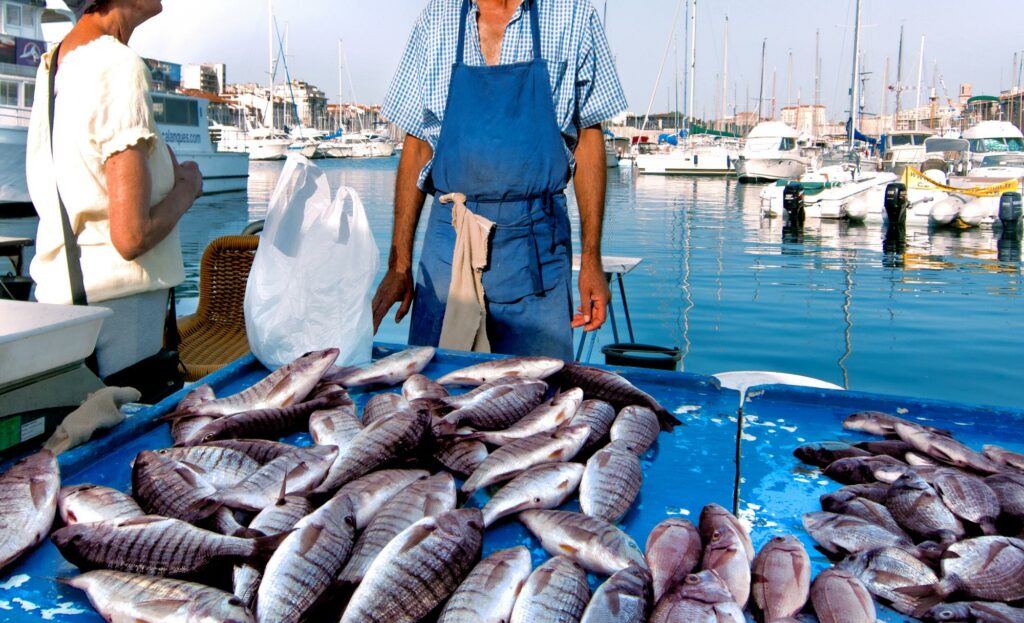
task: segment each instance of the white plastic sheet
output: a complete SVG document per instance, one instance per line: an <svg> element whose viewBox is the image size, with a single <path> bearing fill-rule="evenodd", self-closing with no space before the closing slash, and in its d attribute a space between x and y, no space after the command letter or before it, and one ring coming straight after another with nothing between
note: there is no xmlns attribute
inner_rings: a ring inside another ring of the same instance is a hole
<svg viewBox="0 0 1024 623"><path fill-rule="evenodd" d="M268 368L275 369L310 351L333 347L341 350L336 365L353 365L367 362L371 359L372 334L371 288L379 266L379 254L361 201L354 189L341 187L333 197L324 172L304 157L294 154L287 161L269 204L262 239L249 276L244 306L248 337L252 353Z"/></svg>

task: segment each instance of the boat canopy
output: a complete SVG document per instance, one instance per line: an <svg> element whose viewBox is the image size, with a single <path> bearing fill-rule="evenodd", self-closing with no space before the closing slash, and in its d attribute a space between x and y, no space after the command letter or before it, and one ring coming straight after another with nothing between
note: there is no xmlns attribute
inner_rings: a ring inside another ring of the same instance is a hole
<svg viewBox="0 0 1024 623"><path fill-rule="evenodd" d="M1004 121L983 121L963 132L962 137L966 139L1001 138L1024 138L1024 134L1015 126L1012 123Z"/></svg>
<svg viewBox="0 0 1024 623"><path fill-rule="evenodd" d="M962 139L939 137L928 137L924 143L926 153L951 152L964 152L969 150L970 146L967 140Z"/></svg>
<svg viewBox="0 0 1024 623"><path fill-rule="evenodd" d="M776 121L770 121L757 124L750 132L746 138L759 138L764 137L781 138L791 138L795 139L799 137L799 133L794 129L785 123Z"/></svg>

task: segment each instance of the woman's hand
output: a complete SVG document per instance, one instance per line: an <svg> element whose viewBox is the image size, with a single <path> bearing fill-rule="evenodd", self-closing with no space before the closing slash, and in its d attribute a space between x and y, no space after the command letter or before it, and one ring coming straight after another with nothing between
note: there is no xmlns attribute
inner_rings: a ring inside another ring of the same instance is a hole
<svg viewBox="0 0 1024 623"><path fill-rule="evenodd" d="M197 163L193 161L189 161L179 164L172 148L168 144L167 148L171 158L175 174L175 185L182 184L187 188L194 190L190 196L198 198L203 194L203 179Z"/></svg>

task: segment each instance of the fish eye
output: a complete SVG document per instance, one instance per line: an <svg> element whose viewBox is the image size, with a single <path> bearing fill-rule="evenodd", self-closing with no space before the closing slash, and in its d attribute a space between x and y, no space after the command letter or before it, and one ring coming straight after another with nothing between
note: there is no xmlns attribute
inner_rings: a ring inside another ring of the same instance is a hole
<svg viewBox="0 0 1024 623"><path fill-rule="evenodd" d="M232 597L227 600L228 605L235 606L241 606L243 605L241 600L236 597Z"/></svg>

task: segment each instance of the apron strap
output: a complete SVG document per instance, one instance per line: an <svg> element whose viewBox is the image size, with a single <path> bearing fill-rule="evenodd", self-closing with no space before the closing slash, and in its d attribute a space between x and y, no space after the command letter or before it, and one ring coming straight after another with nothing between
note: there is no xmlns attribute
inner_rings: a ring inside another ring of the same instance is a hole
<svg viewBox="0 0 1024 623"><path fill-rule="evenodd" d="M530 15L531 30L533 45L533 60L542 60L541 47L541 43L539 23L539 9L537 6L537 0L522 0L528 8Z"/></svg>
<svg viewBox="0 0 1024 623"><path fill-rule="evenodd" d="M456 64L464 64L465 35L470 2L470 0L463 0L461 8L460 16L459 35L455 59Z"/></svg>
<svg viewBox="0 0 1024 623"><path fill-rule="evenodd" d="M529 15L531 30L533 53L533 60L538 60L542 58L541 49L541 43L539 21L539 10L536 6L537 0L523 0L524 9L528 11ZM470 0L463 0L460 13L459 35L455 58L457 64L465 64L465 35L470 4Z"/></svg>

